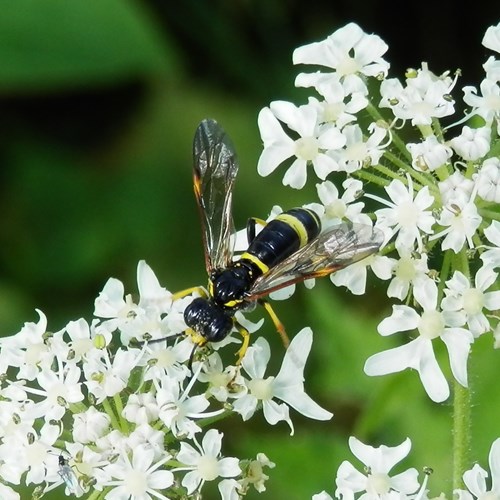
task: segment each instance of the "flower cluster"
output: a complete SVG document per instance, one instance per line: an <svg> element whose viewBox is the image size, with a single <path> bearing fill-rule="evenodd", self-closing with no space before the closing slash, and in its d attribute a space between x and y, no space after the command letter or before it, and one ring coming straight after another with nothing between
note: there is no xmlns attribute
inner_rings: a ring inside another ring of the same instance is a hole
<svg viewBox="0 0 500 500"><path fill-rule="evenodd" d="M391 470L401 461L408 456L411 449L411 442L408 438L398 446L390 447L383 445L376 448L365 444L351 436L349 440L349 446L353 454L364 466L364 472L361 472L347 460L342 462L337 471L335 497L342 500L353 500L358 497L367 500L388 500L392 499L407 500L427 500L431 498L427 489L428 480L432 472L431 468L423 467L423 480L419 484L418 477L418 472L414 467L399 473L390 475ZM477 463L463 474L463 481L468 490L456 489L454 492L458 500L472 500L482 498L497 498L500 493L500 437L492 443L489 455L489 463L491 474L491 486L487 485L488 472ZM312 500L332 500L332 496L325 491L312 496ZM439 498L446 498L442 493Z"/></svg>
<svg viewBox="0 0 500 500"><path fill-rule="evenodd" d="M410 331L412 337L408 342L370 357L364 366L367 375L382 375L410 368L416 370L429 397L439 403L451 395L447 379L435 356L434 343L438 338L446 345L452 375L460 385L467 387L467 363L472 344L480 335L498 331L500 300L497 277L500 264L500 160L498 155L500 115L500 59L492 55L484 64L485 76L478 88L468 86L463 89L463 103L469 108L465 119L454 118L456 99L453 95L459 75L434 74L424 62L420 68L407 70L404 81L389 77L389 64L382 58L388 47L379 36L364 33L358 25L350 23L324 40L298 48L293 55L294 64L314 66L318 71L298 74L295 85L312 90L307 103L299 105L277 100L260 112L258 122L264 148L258 163L258 172L265 177L286 163L283 184L299 190L306 185L310 166L321 182L316 184L319 202L312 205L322 216L325 226L344 220L373 225L385 234L385 242L381 253L331 275L332 283L346 287L354 294L364 294L368 267L381 279L388 281L387 296L397 300L390 316L381 321L377 331L384 336ZM487 30L482 44L496 53L500 53L500 29L499 25Z"/></svg>
<svg viewBox="0 0 500 500"><path fill-rule="evenodd" d="M63 484L67 495L80 496L91 494L93 499L156 499L198 497L206 482L217 481L222 499L232 500L240 498L251 488L260 492L265 490L266 470L275 466L262 452L254 460L223 456L223 434L210 425L220 418L236 413L246 421L262 408L265 419L272 425L284 420L293 432L290 407L313 419L329 419L333 415L317 405L304 391L303 371L312 343L312 332L308 327L297 334L286 351L280 371L274 376L265 374L270 355L269 343L259 337L248 349L240 370L230 364L224 368L219 352L203 353L193 361L192 374L187 365L194 347L191 338L185 335L183 312L193 295L178 299L161 286L150 267L142 260L138 267L139 299L135 302L118 279L110 279L95 302L94 318L90 323L83 319L69 322L61 331L48 332L46 316L40 310L38 322L25 324L19 333L0 341L0 476L0 497L7 500L20 499L16 485L34 485L33 497L38 498ZM258 329L241 315L239 321L252 331Z"/></svg>

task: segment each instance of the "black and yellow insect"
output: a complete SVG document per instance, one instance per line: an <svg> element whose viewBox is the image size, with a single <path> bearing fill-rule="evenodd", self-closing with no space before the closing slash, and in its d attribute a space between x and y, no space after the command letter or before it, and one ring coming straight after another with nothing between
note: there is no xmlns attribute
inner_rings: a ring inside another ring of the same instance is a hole
<svg viewBox="0 0 500 500"><path fill-rule="evenodd" d="M238 163L233 145L224 131L216 121L207 118L201 122L196 131L193 144L194 166L194 190L201 217L206 268L209 276L207 289L196 287L177 293L176 297L184 296L196 290L202 295L194 299L185 309L184 316L189 335L197 346L202 346L209 342L218 342L227 337L234 327L241 333L244 341L238 353L238 364L245 354L249 340L248 331L235 320L235 311L248 309L259 303L265 307L286 344L287 340L284 328L265 297L272 292L297 282L312 278L323 277L377 252L382 243L382 234L367 225L348 224L344 223L322 232L320 219L314 211L304 208L296 208L286 211L267 223L254 218L250 219L247 228L249 247L236 261L233 257L232 235L234 231L232 216L232 193L238 169ZM258 222L265 227L256 235L255 227Z"/></svg>

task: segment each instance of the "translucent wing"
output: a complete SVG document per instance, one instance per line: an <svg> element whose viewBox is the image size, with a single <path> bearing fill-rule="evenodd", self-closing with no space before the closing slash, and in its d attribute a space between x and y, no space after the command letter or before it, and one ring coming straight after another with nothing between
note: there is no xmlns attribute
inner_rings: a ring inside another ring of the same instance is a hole
<svg viewBox="0 0 500 500"><path fill-rule="evenodd" d="M233 231L232 208L232 194L238 166L235 150L230 140L222 128L215 120L205 119L200 124L195 132L193 147L194 166L193 171L195 196L200 210L206 266L208 274L214 269L227 267L231 260L232 250L230 243L230 235Z"/></svg>
<svg viewBox="0 0 500 500"><path fill-rule="evenodd" d="M291 284L311 278L323 277L361 260L378 251L384 239L382 232L367 225L344 223L337 226L330 228L322 233L316 238L283 261L258 278L248 292L247 300L254 300Z"/></svg>
<svg viewBox="0 0 500 500"><path fill-rule="evenodd" d="M58 473L61 478L64 482L68 491L74 495L78 495L81 489L79 485L78 480L72 468L69 464L69 461L61 454L58 459L59 467Z"/></svg>

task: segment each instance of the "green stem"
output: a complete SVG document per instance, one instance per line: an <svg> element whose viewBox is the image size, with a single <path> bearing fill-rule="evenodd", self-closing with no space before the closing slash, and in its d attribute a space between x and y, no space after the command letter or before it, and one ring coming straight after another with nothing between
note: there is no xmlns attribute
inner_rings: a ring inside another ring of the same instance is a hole
<svg viewBox="0 0 500 500"><path fill-rule="evenodd" d="M452 260L452 250L447 250L444 254L443 260L439 277L438 290L438 301L440 302L442 297L446 279L447 279L450 273L450 269Z"/></svg>
<svg viewBox="0 0 500 500"><path fill-rule="evenodd" d="M439 121L437 118L433 118L432 121L432 126L434 135L441 141L439 142L444 142L444 135L443 130Z"/></svg>
<svg viewBox="0 0 500 500"><path fill-rule="evenodd" d="M102 402L103 408L110 418L113 428L117 430L121 430L120 422L119 422L113 409L108 399L106 397Z"/></svg>
<svg viewBox="0 0 500 500"><path fill-rule="evenodd" d="M88 408L86 404L79 402L81 403L72 403L68 405L69 410L74 414L77 413L81 413L85 412Z"/></svg>
<svg viewBox="0 0 500 500"><path fill-rule="evenodd" d="M402 179L401 173L386 166L381 164L376 164L378 165L373 165L372 168L378 171L383 174L389 178L396 179L401 179L404 183L406 179Z"/></svg>
<svg viewBox="0 0 500 500"><path fill-rule="evenodd" d="M484 218L488 218L492 220L500 220L500 212L494 210L490 210L485 208L480 208L479 210L479 214Z"/></svg>
<svg viewBox="0 0 500 500"><path fill-rule="evenodd" d="M409 164L403 161L391 152L386 150L384 153L384 157L394 165L399 168L411 175L411 177L417 181L423 186L428 186L431 191L435 197L439 195L439 189L435 180L432 175L423 173L416 170Z"/></svg>
<svg viewBox="0 0 500 500"><path fill-rule="evenodd" d="M94 500L98 499L101 493L100 491L94 490L87 498L87 500Z"/></svg>
<svg viewBox="0 0 500 500"><path fill-rule="evenodd" d="M392 143L407 160L411 163L411 155L406 147L405 143L399 136L395 128L391 126L391 131ZM366 108L368 112L374 120L378 120L388 123L379 111L377 107L370 102Z"/></svg>
<svg viewBox="0 0 500 500"><path fill-rule="evenodd" d="M470 389L464 387L455 380L454 387L454 402L453 425L453 489L464 489L463 474L469 467L469 456L471 437L470 433L471 423L471 410Z"/></svg>
<svg viewBox="0 0 500 500"><path fill-rule="evenodd" d="M364 170L358 170L352 174L353 176L354 177L362 179L373 183L379 186L384 187L390 184L390 181L388 180L373 174Z"/></svg>
<svg viewBox="0 0 500 500"><path fill-rule="evenodd" d="M115 394L114 398L113 398L115 405L116 410L121 424L121 428L123 432L127 435L129 434L130 430L129 423L127 419L122 416L123 410L123 404L121 398L119 394Z"/></svg>

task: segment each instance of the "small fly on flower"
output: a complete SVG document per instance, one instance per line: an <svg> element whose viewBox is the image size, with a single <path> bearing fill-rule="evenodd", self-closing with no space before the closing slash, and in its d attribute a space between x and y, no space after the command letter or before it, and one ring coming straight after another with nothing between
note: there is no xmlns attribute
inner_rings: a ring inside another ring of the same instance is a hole
<svg viewBox="0 0 500 500"><path fill-rule="evenodd" d="M365 258L378 251L383 241L382 233L368 225L343 223L322 232L320 218L314 211L304 208L295 208L282 213L269 222L255 218L250 218L247 225L248 249L237 259L233 259L233 242L232 195L238 168L238 161L232 143L220 125L212 119L204 119L196 130L193 147L194 165L194 191L201 218L205 261L208 278L208 288L194 287L174 294L174 300L198 291L199 295L184 310L184 320L188 327L187 333L197 347L226 338L235 327L243 337L243 343L238 352L237 365L243 359L249 343L249 332L234 318L237 310L250 310L257 302L265 307L286 346L289 342L284 328L271 306L265 299L270 293L296 283L313 278L323 277ZM263 229L256 235L256 224L262 225Z"/></svg>
<svg viewBox="0 0 500 500"><path fill-rule="evenodd" d="M62 450L58 456L58 473L64 483L65 483L68 493L75 495L81 494L82 490L77 477L72 467L69 462L69 459L64 457Z"/></svg>

